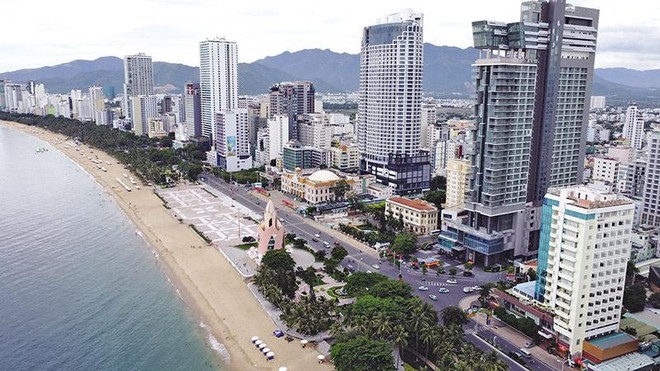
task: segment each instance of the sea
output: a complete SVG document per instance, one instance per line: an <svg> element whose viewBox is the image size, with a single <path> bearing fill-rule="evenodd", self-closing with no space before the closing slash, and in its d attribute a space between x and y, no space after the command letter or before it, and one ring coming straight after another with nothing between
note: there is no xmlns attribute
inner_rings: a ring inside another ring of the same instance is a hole
<svg viewBox="0 0 660 371"><path fill-rule="evenodd" d="M0 370L226 370L226 348L210 334L207 327L187 306L166 276L157 255L114 201L88 173L49 144L27 134L0 126ZM38 152L38 147L49 150Z"/></svg>

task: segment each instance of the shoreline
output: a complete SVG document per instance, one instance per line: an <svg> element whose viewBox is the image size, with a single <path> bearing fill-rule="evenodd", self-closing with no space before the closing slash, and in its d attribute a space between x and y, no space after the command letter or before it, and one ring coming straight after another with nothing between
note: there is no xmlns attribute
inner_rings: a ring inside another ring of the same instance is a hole
<svg viewBox="0 0 660 371"><path fill-rule="evenodd" d="M179 222L168 211L152 187L141 184L138 177L108 154L87 145L80 145L79 150L66 141L66 136L38 127L0 120L0 125L35 137L48 143L88 174L117 205L152 251L164 274L204 332L206 346L211 348L221 367L233 370L262 369L278 369L283 365L292 370L333 369L329 363L318 364L316 360L317 352L309 348L303 349L295 342L290 343L272 336L273 322L250 291L244 279L214 245L209 245L187 225ZM250 339L254 334L267 341L277 356L274 361L269 361L255 348ZM126 178L125 174L131 174L142 187L128 192L116 180ZM92 160L98 158L106 169L102 171ZM227 363L223 353L230 357Z"/></svg>

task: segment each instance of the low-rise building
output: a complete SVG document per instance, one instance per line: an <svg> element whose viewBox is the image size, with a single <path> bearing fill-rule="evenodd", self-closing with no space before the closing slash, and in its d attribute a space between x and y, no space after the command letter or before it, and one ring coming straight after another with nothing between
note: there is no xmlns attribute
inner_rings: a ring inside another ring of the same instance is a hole
<svg viewBox="0 0 660 371"><path fill-rule="evenodd" d="M332 159L332 167L344 171L358 169L359 167L360 155L358 146L352 145L343 145L343 144L338 147L331 147Z"/></svg>
<svg viewBox="0 0 660 371"><path fill-rule="evenodd" d="M331 171L327 170L319 170L307 176L303 174L302 169L297 169L292 172L285 171L281 177L281 191L302 199L311 204L316 204L336 201L336 196L335 187L342 179L348 186L346 192L354 192L356 187L360 187L359 182L352 178L343 179Z"/></svg>
<svg viewBox="0 0 660 371"><path fill-rule="evenodd" d="M438 228L438 210L436 206L423 200L417 199L411 199L400 197L392 197L387 200L385 209L386 215L391 215L396 219L402 220L405 228L417 234L426 234Z"/></svg>

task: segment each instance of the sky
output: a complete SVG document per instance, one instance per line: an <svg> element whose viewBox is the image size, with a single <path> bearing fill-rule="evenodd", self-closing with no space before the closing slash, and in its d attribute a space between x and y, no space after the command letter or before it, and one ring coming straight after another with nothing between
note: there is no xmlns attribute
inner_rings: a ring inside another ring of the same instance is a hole
<svg viewBox="0 0 660 371"><path fill-rule="evenodd" d="M0 39L0 72L54 65L78 59L91 60L104 56L123 56L143 52L152 56L153 60L199 66L199 41L218 36L237 42L240 62L250 62L287 51L317 48L354 54L359 53L363 27L377 23L378 19L406 8L424 14L424 42L465 48L472 45L471 22L478 20L513 22L519 20L520 0L407 0L350 1L344 0L321 1L315 0L248 1L214 0L118 0L106 2L83 0L42 0L22 1L2 0L3 35ZM568 0L573 5L600 9L600 22L596 64L597 68L624 67L643 70L660 68L660 2L637 0L622 1L608 0Z"/></svg>

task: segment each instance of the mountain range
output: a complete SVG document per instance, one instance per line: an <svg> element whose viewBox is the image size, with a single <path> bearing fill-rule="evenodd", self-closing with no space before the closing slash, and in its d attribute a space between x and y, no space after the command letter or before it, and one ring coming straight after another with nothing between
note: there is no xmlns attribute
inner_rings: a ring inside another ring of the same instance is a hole
<svg viewBox="0 0 660 371"><path fill-rule="evenodd" d="M267 93L272 84L284 81L309 80L314 82L317 92L353 92L358 90L359 78L359 54L337 53L327 49L308 49L295 52L286 52L249 63L239 63L239 94L250 95ZM74 89L85 89L93 85L103 86L107 96L111 97L123 93L123 59L109 56L90 61L78 60L53 66L0 73L0 78L18 82L33 81L44 84L50 93L64 93ZM472 64L479 55L476 49L434 45L426 43L424 47L424 81L423 90L428 94L439 96L469 97L472 90ZM640 103L656 100L660 97L660 70L641 71L623 68L596 69L592 95L607 95L609 103L619 102L623 104L633 101ZM198 81L199 75L198 67L166 62L154 62L154 75L156 90L163 93L179 93L186 81Z"/></svg>

